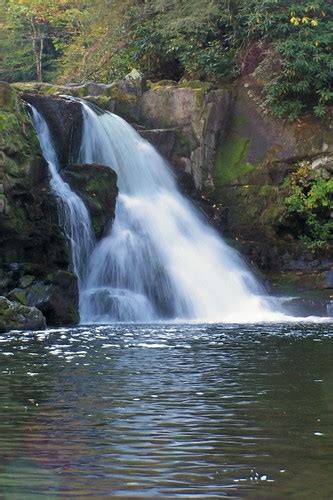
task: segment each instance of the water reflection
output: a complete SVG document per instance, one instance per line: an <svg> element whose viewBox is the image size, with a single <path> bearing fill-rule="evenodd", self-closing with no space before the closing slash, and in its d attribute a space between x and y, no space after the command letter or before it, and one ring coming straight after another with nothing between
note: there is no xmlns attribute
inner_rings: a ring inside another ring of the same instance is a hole
<svg viewBox="0 0 333 500"><path fill-rule="evenodd" d="M0 381L0 493L5 498L33 498L42 493L51 498L92 495L99 496L195 496L213 498L217 496L270 498L292 495L329 498L333 494L332 455L333 379L332 358L333 350L331 325L285 325L275 326L220 326L194 325L120 326L7 334L0 337L1 376Z"/></svg>

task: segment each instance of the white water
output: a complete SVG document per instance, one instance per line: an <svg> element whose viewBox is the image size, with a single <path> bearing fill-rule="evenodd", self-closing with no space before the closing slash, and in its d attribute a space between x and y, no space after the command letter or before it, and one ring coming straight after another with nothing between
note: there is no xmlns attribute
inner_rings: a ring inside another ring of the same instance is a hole
<svg viewBox="0 0 333 500"><path fill-rule="evenodd" d="M110 113L97 113L89 106L82 102L84 125L80 156L81 163L97 163L112 167L118 174L119 195L117 201L115 220L110 234L99 242L90 257L87 278L81 289L81 318L83 322L97 323L117 321L151 321L163 319L179 319L210 322L252 322L281 319L282 315L276 303L266 297L264 290L235 251L226 245L221 238L201 217L190 202L178 191L172 174L167 164L152 146L121 118Z"/></svg>
<svg viewBox="0 0 333 500"><path fill-rule="evenodd" d="M83 286L86 276L88 260L93 250L95 243L95 239L90 220L89 214L81 198L72 191L70 187L62 178L59 173L59 165L55 149L48 126L45 120L39 112L34 107L30 105L34 126L38 136L43 155L48 164L51 177L50 182L50 186L56 197L58 206L59 222L69 240L72 258L73 269L78 278L80 288Z"/></svg>

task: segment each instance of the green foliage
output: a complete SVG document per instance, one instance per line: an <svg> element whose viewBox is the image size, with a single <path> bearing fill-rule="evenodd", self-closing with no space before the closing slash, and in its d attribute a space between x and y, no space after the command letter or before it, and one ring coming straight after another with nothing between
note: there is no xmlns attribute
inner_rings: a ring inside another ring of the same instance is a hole
<svg viewBox="0 0 333 500"><path fill-rule="evenodd" d="M311 111L320 118L324 116L328 105L333 103L333 4L324 0L301 0L293 3L288 0L254 0L245 4L241 11L241 23L247 40L263 40L271 44L279 58L279 65L269 82L265 85L264 90L268 106L279 117L287 116L292 121L304 112Z"/></svg>
<svg viewBox="0 0 333 500"><path fill-rule="evenodd" d="M296 228L297 236L304 244L306 248L314 254L327 249L333 237L333 221L331 217L333 206L333 179L324 179L319 172L312 172L306 162L303 162L297 171L286 178L285 186L288 190L288 195L285 200L286 211L285 215L285 219L291 226Z"/></svg>
<svg viewBox="0 0 333 500"><path fill-rule="evenodd" d="M42 67L48 81L59 74L61 83L95 80L106 82L123 77L133 68L141 69L149 80L155 81L167 79L198 79L204 81L229 81L248 71L248 55L257 50L256 60L250 64L250 73L267 58L272 58L272 64L262 84L267 107L278 117L287 117L292 120L309 111L322 118L333 101L333 3L326 0L90 0L0 0L0 26L2 33L0 56L0 77L9 80L30 80L36 74L36 37L44 40Z"/></svg>
<svg viewBox="0 0 333 500"><path fill-rule="evenodd" d="M18 81L31 80L36 78L41 81L43 76L45 80L51 80L55 77L58 70L57 61L66 46L78 31L80 16L80 11L76 6L76 1L80 4L80 0L0 0L0 26L1 30L0 61L0 78L7 81Z"/></svg>
<svg viewBox="0 0 333 500"><path fill-rule="evenodd" d="M183 76L202 79L219 79L228 77L233 73L235 52L229 44L229 39L231 31L230 20L227 15L228 10L219 0L211 0L204 3L200 0L162 0L155 0L144 6L134 6L128 13L127 20L130 31L132 52L134 59L138 66L152 78L158 79L179 78Z"/></svg>

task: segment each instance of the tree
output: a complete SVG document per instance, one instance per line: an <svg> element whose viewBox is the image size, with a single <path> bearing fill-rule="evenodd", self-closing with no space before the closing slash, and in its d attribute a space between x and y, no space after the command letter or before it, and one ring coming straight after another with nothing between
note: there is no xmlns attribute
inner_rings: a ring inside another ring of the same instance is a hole
<svg viewBox="0 0 333 500"><path fill-rule="evenodd" d="M70 39L77 31L79 27L80 17L80 11L76 6L76 0L3 0L2 5L2 9L4 12L4 20L3 27L8 38L18 37L23 46L29 45L34 58L35 74L37 80L42 82L42 71L44 50L47 43L56 58L56 52L63 48L64 43L68 43Z"/></svg>

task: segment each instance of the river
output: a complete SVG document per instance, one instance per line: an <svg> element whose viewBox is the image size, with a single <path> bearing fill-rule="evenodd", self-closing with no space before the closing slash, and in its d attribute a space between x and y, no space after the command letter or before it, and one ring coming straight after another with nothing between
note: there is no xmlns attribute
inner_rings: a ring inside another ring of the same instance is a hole
<svg viewBox="0 0 333 500"><path fill-rule="evenodd" d="M124 324L31 332L14 332L0 336L0 494L1 498L38 498L40 494L48 498L120 497L239 498L333 498L333 340L332 323L310 324L285 323L281 324L237 325L168 324L146 325Z"/></svg>

